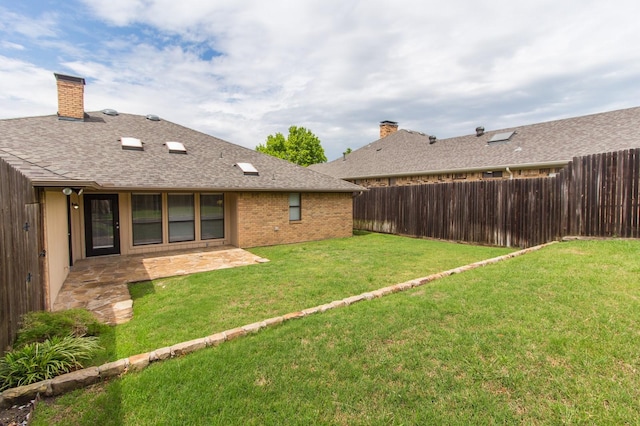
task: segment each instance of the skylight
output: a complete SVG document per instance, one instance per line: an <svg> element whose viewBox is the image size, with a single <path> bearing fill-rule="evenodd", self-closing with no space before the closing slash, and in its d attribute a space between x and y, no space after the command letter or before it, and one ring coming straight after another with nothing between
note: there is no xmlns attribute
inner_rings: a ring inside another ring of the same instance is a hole
<svg viewBox="0 0 640 426"><path fill-rule="evenodd" d="M496 142L508 141L515 133L515 131L510 131L512 132L507 132L495 134L489 141L489 143Z"/></svg>
<svg viewBox="0 0 640 426"><path fill-rule="evenodd" d="M121 137L121 145L123 150L138 150L142 151L144 149L141 140L136 138L130 137Z"/></svg>
<svg viewBox="0 0 640 426"><path fill-rule="evenodd" d="M170 153L181 153L185 154L188 152L182 142L170 141L165 143Z"/></svg>
<svg viewBox="0 0 640 426"><path fill-rule="evenodd" d="M244 175L253 175L258 176L259 174L257 169L250 163L237 163L236 166L240 168Z"/></svg>

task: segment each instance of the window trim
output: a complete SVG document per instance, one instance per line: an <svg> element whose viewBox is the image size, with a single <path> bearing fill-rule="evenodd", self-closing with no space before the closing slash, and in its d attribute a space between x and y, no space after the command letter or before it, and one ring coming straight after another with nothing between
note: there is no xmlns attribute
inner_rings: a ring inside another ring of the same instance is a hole
<svg viewBox="0 0 640 426"><path fill-rule="evenodd" d="M167 193L167 242L171 244L176 243L187 242L191 242L196 241L196 218L195 193ZM172 196L191 196L191 203L192 215L191 219L185 220L186 219L172 220L171 217L171 203L170 201ZM171 229L171 223L191 223L192 235L192 239L182 239L172 240Z"/></svg>
<svg viewBox="0 0 640 426"><path fill-rule="evenodd" d="M224 193L199 193L199 219L200 229L199 233L200 241L207 241L224 239L226 234L225 229L225 206ZM222 202L222 218L218 219L211 219L203 218L203 209L202 196L215 196L220 195ZM205 238L203 235L203 221L220 221L222 224L222 237L217 237Z"/></svg>
<svg viewBox="0 0 640 426"><path fill-rule="evenodd" d="M302 219L302 193L289 193L288 199L289 209L289 222L300 222ZM292 196L297 194L297 204L292 204ZM297 208L297 218L292 220L292 212L296 210Z"/></svg>
<svg viewBox="0 0 640 426"><path fill-rule="evenodd" d="M163 210L163 193L131 193L131 242L132 246L137 247L162 244L164 243L163 227L164 229ZM152 242L148 242L136 243L135 234L136 222L134 218L134 202L133 200L135 196L158 196L160 199L160 216L159 220L155 220L148 223L160 223L160 241Z"/></svg>

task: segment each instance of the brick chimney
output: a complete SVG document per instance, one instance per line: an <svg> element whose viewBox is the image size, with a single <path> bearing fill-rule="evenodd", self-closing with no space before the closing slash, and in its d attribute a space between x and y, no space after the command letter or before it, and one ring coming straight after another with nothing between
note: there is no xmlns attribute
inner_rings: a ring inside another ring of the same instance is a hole
<svg viewBox="0 0 640 426"><path fill-rule="evenodd" d="M380 139L381 139L391 134L396 132L398 128L398 124L397 122L389 121L384 121L380 122Z"/></svg>
<svg viewBox="0 0 640 426"><path fill-rule="evenodd" d="M83 78L53 73L57 81L58 103L58 116L60 120L83 121L85 116L84 107L84 91L85 79Z"/></svg>

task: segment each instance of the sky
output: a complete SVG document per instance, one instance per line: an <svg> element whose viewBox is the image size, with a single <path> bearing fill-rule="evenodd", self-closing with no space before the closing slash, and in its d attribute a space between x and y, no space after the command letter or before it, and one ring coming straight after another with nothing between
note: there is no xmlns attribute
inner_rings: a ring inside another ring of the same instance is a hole
<svg viewBox="0 0 640 426"><path fill-rule="evenodd" d="M379 121L397 121L400 127L444 138L471 134L481 124L487 131L640 105L640 3L636 0L452 0L444 1L422 0L225 0L64 0L0 0L0 119L55 114L58 108L54 72L85 77L85 111L112 108L124 113L151 114L249 148L265 142L267 136L279 132L287 135L289 126L303 126L319 137L329 160L338 159L347 148L355 149L379 139Z"/></svg>

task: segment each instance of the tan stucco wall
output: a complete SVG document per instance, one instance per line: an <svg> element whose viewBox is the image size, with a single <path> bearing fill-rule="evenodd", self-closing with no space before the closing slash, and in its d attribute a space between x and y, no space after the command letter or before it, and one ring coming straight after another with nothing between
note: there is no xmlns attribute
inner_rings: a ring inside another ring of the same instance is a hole
<svg viewBox="0 0 640 426"><path fill-rule="evenodd" d="M67 225L67 197L59 191L45 191L45 209L46 233L45 238L46 248L46 268L47 280L49 287L49 306L52 306L69 272L69 251Z"/></svg>
<svg viewBox="0 0 640 426"><path fill-rule="evenodd" d="M352 193L301 193L301 221L289 221L289 193L238 193L237 206L237 217L238 247L251 247L293 243L351 236L353 227L352 210Z"/></svg>

